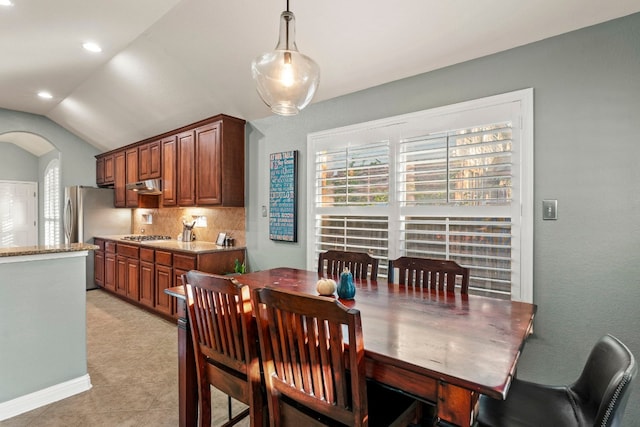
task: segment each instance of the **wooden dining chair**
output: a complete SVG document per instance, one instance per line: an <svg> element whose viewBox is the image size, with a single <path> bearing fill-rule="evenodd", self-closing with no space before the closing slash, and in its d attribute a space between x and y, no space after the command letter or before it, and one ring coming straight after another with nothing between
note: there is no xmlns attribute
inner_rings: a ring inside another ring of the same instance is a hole
<svg viewBox="0 0 640 427"><path fill-rule="evenodd" d="M398 269L398 281L400 285L428 288L441 291L454 292L456 286L457 278L460 278L459 282L460 288L462 294L467 294L469 285L469 269L458 264L454 261L449 260L411 257L404 256L397 259L389 261L388 277L389 283L395 283L395 269Z"/></svg>
<svg viewBox="0 0 640 427"><path fill-rule="evenodd" d="M357 309L349 309L333 298L319 297L288 291L268 288L254 290L253 305L257 323L268 402L271 426L316 426L335 425L360 426L405 426L416 418L416 402L411 398L378 386L368 386L365 376L364 344L360 314Z"/></svg>
<svg viewBox="0 0 640 427"><path fill-rule="evenodd" d="M349 269L355 279L367 279L367 277L373 280L377 279L379 260L366 253L334 250L329 250L319 254L318 265L318 273L323 276L331 277L339 276L345 268Z"/></svg>
<svg viewBox="0 0 640 427"><path fill-rule="evenodd" d="M248 286L240 284L232 278L196 271L191 271L182 276L186 297L197 369L199 415L199 426L211 426L211 396L210 385L229 395L229 405L232 398L248 405L248 409L233 417L229 406L229 420L224 426L232 426L249 415L251 427L265 425L266 417L266 406L262 388L258 350L256 325L252 313L250 292Z"/></svg>

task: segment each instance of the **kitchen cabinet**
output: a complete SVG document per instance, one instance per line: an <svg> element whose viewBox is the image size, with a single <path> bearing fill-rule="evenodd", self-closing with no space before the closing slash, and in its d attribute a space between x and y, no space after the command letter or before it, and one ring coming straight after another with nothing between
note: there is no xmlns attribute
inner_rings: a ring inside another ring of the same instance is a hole
<svg viewBox="0 0 640 427"><path fill-rule="evenodd" d="M183 206L205 206L244 207L244 171L245 121L231 116L218 115L149 139L97 156L96 171L96 180L100 186L113 186L115 190L115 207L158 207L158 196L151 196L153 201L124 188L127 182L160 178L162 182L162 207Z"/></svg>
<svg viewBox="0 0 640 427"><path fill-rule="evenodd" d="M195 157L196 188L195 203L198 205L217 205L221 203L221 161L220 157L221 153L220 141L221 131L221 122L197 128L195 132L195 146L196 150Z"/></svg>
<svg viewBox="0 0 640 427"><path fill-rule="evenodd" d="M113 184L115 179L115 159L113 155L109 155L104 157L104 184Z"/></svg>
<svg viewBox="0 0 640 427"><path fill-rule="evenodd" d="M178 176L178 204L182 206L244 206L244 121L226 116L220 116L217 120L197 127L191 132L185 132L179 135Z"/></svg>
<svg viewBox="0 0 640 427"><path fill-rule="evenodd" d="M181 206L191 206L195 205L195 187L196 183L195 179L196 175L195 166L195 131L190 130L182 133L177 136L177 148L178 152L177 157L178 164L177 169L177 203Z"/></svg>
<svg viewBox="0 0 640 427"><path fill-rule="evenodd" d="M116 290L116 243L111 241L105 241L105 250L104 273L104 288L113 292L117 291Z"/></svg>
<svg viewBox="0 0 640 427"><path fill-rule="evenodd" d="M177 177L176 173L177 157L177 136L173 136L162 139L161 143L162 153L162 169L161 173L162 181L162 203L163 207L177 206Z"/></svg>
<svg viewBox="0 0 640 427"><path fill-rule="evenodd" d="M134 148L130 148L125 151L126 165L126 178L125 183L132 183L138 181L138 147ZM125 197L126 201L125 203L126 207L132 207L130 208L138 207L138 193L134 191L130 190L126 190L126 194Z"/></svg>
<svg viewBox="0 0 640 427"><path fill-rule="evenodd" d="M181 249L176 241L176 249L155 248L153 243L135 243L101 238L97 238L93 241L99 248L94 254L95 269L103 268L104 274L104 289L117 294L126 300L163 316L176 318L177 314L174 299L164 293L165 289L182 285L182 275L193 269L219 274L226 274L233 270L234 260L245 261L245 248L234 248L222 250L202 250L198 251ZM101 259L101 248L104 248L104 260Z"/></svg>
<svg viewBox="0 0 640 427"><path fill-rule="evenodd" d="M126 207L126 187L125 189L126 181L126 153L124 150L114 153L114 207Z"/></svg>
<svg viewBox="0 0 640 427"><path fill-rule="evenodd" d="M219 171L219 198L217 202L213 200L205 202L203 199L202 204L207 204L231 207L244 207L245 181L244 182L245 149L245 121L237 118L227 116L223 116L218 123L219 129L219 142L216 149L218 151L216 163L212 163L212 167L218 166ZM198 168L199 183L206 182L204 175L205 170ZM210 178L213 186L213 178ZM203 198L207 195L203 192Z"/></svg>
<svg viewBox="0 0 640 427"><path fill-rule="evenodd" d="M173 298L163 292L164 290L174 286L172 262L173 254L169 252L156 250L155 280L156 284L155 297L155 309L160 312L169 315L171 315L173 311Z"/></svg>
<svg viewBox="0 0 640 427"><path fill-rule="evenodd" d="M139 299L140 303L150 308L154 308L155 294L154 296L155 281L154 250L147 248L140 248L140 278L139 282L140 288L140 292Z"/></svg>
<svg viewBox="0 0 640 427"><path fill-rule="evenodd" d="M146 144L140 145L138 149L138 179L141 180L155 179L161 177L161 140L157 140Z"/></svg>
<svg viewBox="0 0 640 427"><path fill-rule="evenodd" d="M114 183L115 172L114 171L114 154L109 154L107 155L103 155L97 156L96 165L96 184L100 187L105 187L112 186Z"/></svg>
<svg viewBox="0 0 640 427"><path fill-rule="evenodd" d="M139 301L139 247L130 245L117 244L116 277L116 292L134 301Z"/></svg>
<svg viewBox="0 0 640 427"><path fill-rule="evenodd" d="M100 287L104 287L105 275L105 241L101 239L94 239L94 244L99 247L94 252L94 280L96 285Z"/></svg>
<svg viewBox="0 0 640 427"><path fill-rule="evenodd" d="M100 187L105 185L104 172L105 172L104 167L104 158L101 157L96 159L96 185Z"/></svg>

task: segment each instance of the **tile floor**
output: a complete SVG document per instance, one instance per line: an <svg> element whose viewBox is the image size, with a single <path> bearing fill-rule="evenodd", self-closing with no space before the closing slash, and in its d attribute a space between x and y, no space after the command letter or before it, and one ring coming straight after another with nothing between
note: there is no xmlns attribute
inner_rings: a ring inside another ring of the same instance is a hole
<svg viewBox="0 0 640 427"><path fill-rule="evenodd" d="M94 426L98 427L125 426L173 427L178 425L177 336L176 325L125 302L100 289L87 292L87 323L88 369L93 387L88 391L0 422L0 427L29 427L52 426L77 427ZM225 395L212 389L213 425L219 425L225 421L227 411ZM234 406L234 412L242 411L242 405L236 402ZM248 426L248 420L244 419L239 425Z"/></svg>

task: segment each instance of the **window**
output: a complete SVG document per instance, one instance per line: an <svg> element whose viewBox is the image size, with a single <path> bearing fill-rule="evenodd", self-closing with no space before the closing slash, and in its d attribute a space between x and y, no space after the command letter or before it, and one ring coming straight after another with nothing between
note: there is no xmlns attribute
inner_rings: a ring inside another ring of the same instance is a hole
<svg viewBox="0 0 640 427"><path fill-rule="evenodd" d="M61 243L60 204L59 162L57 158L50 161L45 170L44 181L44 201L43 205L44 229L44 245L52 245Z"/></svg>
<svg viewBox="0 0 640 427"><path fill-rule="evenodd" d="M451 259L470 268L470 289L476 293L517 300L532 301L532 186L533 182L532 93L530 89L474 101L312 134L308 138L309 168L314 178L309 180L310 207L314 224L308 237L308 268L316 268L318 252L333 249L367 252L380 260L379 276L385 276L389 260L404 255Z"/></svg>

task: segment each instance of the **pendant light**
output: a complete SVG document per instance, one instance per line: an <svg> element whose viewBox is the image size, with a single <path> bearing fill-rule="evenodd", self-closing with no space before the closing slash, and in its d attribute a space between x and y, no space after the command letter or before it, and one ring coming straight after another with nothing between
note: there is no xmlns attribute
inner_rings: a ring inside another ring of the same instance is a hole
<svg viewBox="0 0 640 427"><path fill-rule="evenodd" d="M319 83L319 67L312 59L298 51L295 41L295 18L293 13L289 11L289 1L287 0L287 10L281 13L279 39L275 51L266 53L256 58L252 63L252 75L257 85L257 90L262 99L271 109L274 113L285 116L296 115L302 109L308 105L314 95Z"/></svg>

